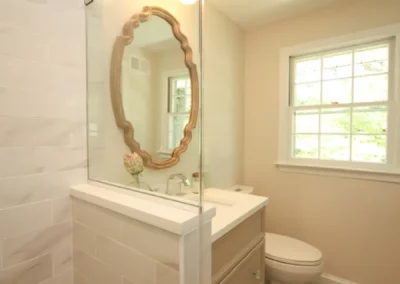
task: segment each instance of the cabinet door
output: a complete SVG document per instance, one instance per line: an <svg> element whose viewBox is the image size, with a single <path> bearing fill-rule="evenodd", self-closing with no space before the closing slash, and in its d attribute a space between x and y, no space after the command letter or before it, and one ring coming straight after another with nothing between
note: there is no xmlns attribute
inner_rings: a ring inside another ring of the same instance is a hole
<svg viewBox="0 0 400 284"><path fill-rule="evenodd" d="M264 258L265 254L264 249L264 241L262 241L222 280L219 284L264 284L265 280L265 262Z"/></svg>

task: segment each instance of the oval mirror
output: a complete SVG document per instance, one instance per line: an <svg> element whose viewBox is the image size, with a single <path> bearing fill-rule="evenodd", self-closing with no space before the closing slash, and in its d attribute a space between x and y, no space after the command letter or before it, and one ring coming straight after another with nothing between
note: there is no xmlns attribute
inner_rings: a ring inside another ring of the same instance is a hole
<svg viewBox="0 0 400 284"><path fill-rule="evenodd" d="M167 11L158 7L144 7L142 12L134 15L124 24L122 35L117 37L113 48L111 67L111 94L114 113L117 125L124 132L124 139L130 150L141 156L146 167L161 169L170 167L178 163L180 159L180 155L185 152L192 137L192 130L196 127L199 104L199 86L197 68L193 61L193 55L186 36L181 33L179 22Z"/></svg>

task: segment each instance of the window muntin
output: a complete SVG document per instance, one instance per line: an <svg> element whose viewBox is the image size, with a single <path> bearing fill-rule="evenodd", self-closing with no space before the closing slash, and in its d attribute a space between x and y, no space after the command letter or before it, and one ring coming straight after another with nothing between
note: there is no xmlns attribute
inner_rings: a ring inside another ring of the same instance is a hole
<svg viewBox="0 0 400 284"><path fill-rule="evenodd" d="M328 162L360 162L380 164L387 164L390 157L388 153L388 142L393 136L388 130L389 120L391 81L394 61L392 57L393 39L389 40L320 53L297 57L291 57L290 95L291 137L291 157L297 159L305 159L324 160Z"/></svg>

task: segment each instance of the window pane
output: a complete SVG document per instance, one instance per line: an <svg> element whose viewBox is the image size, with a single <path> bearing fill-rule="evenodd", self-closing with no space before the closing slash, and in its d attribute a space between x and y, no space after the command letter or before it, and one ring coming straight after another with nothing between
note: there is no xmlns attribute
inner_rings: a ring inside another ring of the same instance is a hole
<svg viewBox="0 0 400 284"><path fill-rule="evenodd" d="M182 89L186 87L186 80L184 79L178 79L180 80L176 80L176 88L178 89Z"/></svg>
<svg viewBox="0 0 400 284"><path fill-rule="evenodd" d="M321 159L336 160L350 160L350 140L349 135L321 135Z"/></svg>
<svg viewBox="0 0 400 284"><path fill-rule="evenodd" d="M354 78L354 102L366 102L383 101L387 101L388 97L388 75L380 75L376 76L371 76L359 78Z"/></svg>
<svg viewBox="0 0 400 284"><path fill-rule="evenodd" d="M186 78L188 77L187 76L181 77L180 77L173 79L173 84L172 95L170 99L170 112L175 113L189 112L191 107L191 97L190 80Z"/></svg>
<svg viewBox="0 0 400 284"><path fill-rule="evenodd" d="M175 146L176 143L174 141L174 134L173 132L169 132L168 135L168 149L173 149L177 146Z"/></svg>
<svg viewBox="0 0 400 284"><path fill-rule="evenodd" d="M386 163L386 139L387 139L386 135L353 135L352 150L352 160L355 161L365 162Z"/></svg>
<svg viewBox="0 0 400 284"><path fill-rule="evenodd" d="M350 133L350 108L333 108L331 109L326 109L322 110L321 117L321 133Z"/></svg>
<svg viewBox="0 0 400 284"><path fill-rule="evenodd" d="M372 107L358 107L353 109L353 132L358 133L371 133L369 134L386 133L387 131L387 106L374 106Z"/></svg>
<svg viewBox="0 0 400 284"><path fill-rule="evenodd" d="M381 46L364 49L355 52L355 76L374 74L379 73L388 72L389 47L387 46Z"/></svg>
<svg viewBox="0 0 400 284"><path fill-rule="evenodd" d="M351 77L352 75L352 53L348 53L344 54L334 55L328 57L324 57L323 64L324 64L323 77L325 80L330 79L335 79L340 78Z"/></svg>
<svg viewBox="0 0 400 284"><path fill-rule="evenodd" d="M192 80L188 79L186 81L186 95L191 95L191 81Z"/></svg>
<svg viewBox="0 0 400 284"><path fill-rule="evenodd" d="M365 62L358 64L355 65L355 76L369 75L373 74L382 73L388 72L388 61L386 60L380 60L382 61L377 61Z"/></svg>
<svg viewBox="0 0 400 284"><path fill-rule="evenodd" d="M369 62L377 60L388 60L389 58L389 48L386 44L385 46L373 47L356 51L355 54L355 63L358 64L364 62Z"/></svg>
<svg viewBox="0 0 400 284"><path fill-rule="evenodd" d="M311 60L296 62L295 65L295 82L297 83L306 82L319 81L321 78L321 60L319 59L313 59L315 60Z"/></svg>
<svg viewBox="0 0 400 284"><path fill-rule="evenodd" d="M191 97L186 95L184 96L177 96L173 98L174 100L172 103L172 112L186 112L190 111L191 103Z"/></svg>
<svg viewBox="0 0 400 284"><path fill-rule="evenodd" d="M313 110L311 111L297 111L294 113L295 119L295 133L317 133L319 130L319 111L317 110Z"/></svg>
<svg viewBox="0 0 400 284"><path fill-rule="evenodd" d="M318 136L316 135L295 135L293 141L294 139L294 143L293 156L299 158L318 158Z"/></svg>
<svg viewBox="0 0 400 284"><path fill-rule="evenodd" d="M187 124L189 119L189 115L171 115L169 118L169 127L168 131L169 131L168 147L169 149L173 149L178 146L179 146L180 142L183 137L183 133L184 129Z"/></svg>
<svg viewBox="0 0 400 284"><path fill-rule="evenodd" d="M190 79L187 79L186 82L186 96L185 101L186 99L185 110L183 111L187 112L190 112L191 104L191 83Z"/></svg>
<svg viewBox="0 0 400 284"><path fill-rule="evenodd" d="M323 83L323 104L330 104L335 102L340 103L351 103L352 97L351 99L352 93L351 95L352 89L352 80L350 79L340 79L342 80L338 80L328 81Z"/></svg>
<svg viewBox="0 0 400 284"><path fill-rule="evenodd" d="M305 83L307 84L302 84L294 85L294 105L296 106L311 105L315 105L320 104L320 83Z"/></svg>

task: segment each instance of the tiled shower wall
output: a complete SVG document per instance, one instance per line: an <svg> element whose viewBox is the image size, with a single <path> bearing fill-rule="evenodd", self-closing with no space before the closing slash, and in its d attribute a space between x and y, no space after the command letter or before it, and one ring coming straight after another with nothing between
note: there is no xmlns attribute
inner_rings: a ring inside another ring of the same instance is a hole
<svg viewBox="0 0 400 284"><path fill-rule="evenodd" d="M55 284L72 284L72 241L69 196L69 185L83 182L86 178L85 115L86 106L85 89L85 38L84 7L83 0L0 0L0 7L0 259L0 284L34 284L38 283Z"/></svg>
<svg viewBox="0 0 400 284"><path fill-rule="evenodd" d="M180 240L179 236L155 227L83 201L73 199L74 215L74 256L75 284L179 284L179 278ZM197 244L191 243L191 249L196 248Z"/></svg>

